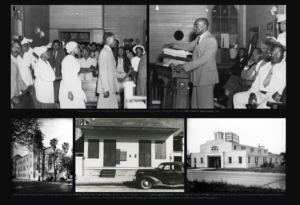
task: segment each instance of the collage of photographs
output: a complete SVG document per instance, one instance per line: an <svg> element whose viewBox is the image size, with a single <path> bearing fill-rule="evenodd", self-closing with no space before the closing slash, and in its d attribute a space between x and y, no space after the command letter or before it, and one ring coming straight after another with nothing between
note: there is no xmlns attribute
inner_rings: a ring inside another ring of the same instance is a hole
<svg viewBox="0 0 300 205"><path fill-rule="evenodd" d="M98 5L10 5L11 47L11 92L10 109L10 149L11 177L7 178L9 183L10 200L17 201L45 199L61 199L72 202L81 199L130 199L185 199L218 201L239 199L260 200L262 196L267 201L286 201L286 5ZM246 109L260 109L254 112Z"/></svg>

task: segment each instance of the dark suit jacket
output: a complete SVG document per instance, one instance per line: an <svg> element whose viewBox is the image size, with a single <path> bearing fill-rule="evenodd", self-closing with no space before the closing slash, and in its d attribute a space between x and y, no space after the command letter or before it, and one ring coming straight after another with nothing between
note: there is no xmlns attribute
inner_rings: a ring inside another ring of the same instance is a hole
<svg viewBox="0 0 300 205"><path fill-rule="evenodd" d="M247 65L248 61L247 57L244 57L242 61L240 63L239 61L232 67L230 69L232 73L232 75L235 75L239 77L241 76L241 73L245 66Z"/></svg>
<svg viewBox="0 0 300 205"><path fill-rule="evenodd" d="M56 77L61 76L61 64L63 60L66 55L65 51L63 50L65 49L61 49L56 52L58 52L56 58L54 58L54 51L50 51L50 57L49 62L50 64L53 69L55 68L55 73Z"/></svg>
<svg viewBox="0 0 300 205"><path fill-rule="evenodd" d="M123 60L124 71L127 73L129 72L129 66L131 66L131 62L129 58L125 57ZM116 68L118 65L118 56L116 59Z"/></svg>
<svg viewBox="0 0 300 205"><path fill-rule="evenodd" d="M215 38L208 30L203 37L198 45L197 44L199 37L198 37L193 41L189 43L183 44L175 43L173 48L189 51L193 51L193 60L187 63L183 64L185 71L191 71L191 81L194 86L213 85L218 83L219 81L218 73L215 58L218 46Z"/></svg>

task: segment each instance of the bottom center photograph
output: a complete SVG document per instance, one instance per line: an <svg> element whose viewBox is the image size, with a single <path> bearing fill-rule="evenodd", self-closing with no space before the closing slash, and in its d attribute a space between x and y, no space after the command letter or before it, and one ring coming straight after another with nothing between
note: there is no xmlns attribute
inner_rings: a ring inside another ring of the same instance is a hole
<svg viewBox="0 0 300 205"><path fill-rule="evenodd" d="M185 127L184 118L75 118L75 151L76 159L75 164L76 168L75 187L75 192L184 192L185 169L184 154L184 139Z"/></svg>

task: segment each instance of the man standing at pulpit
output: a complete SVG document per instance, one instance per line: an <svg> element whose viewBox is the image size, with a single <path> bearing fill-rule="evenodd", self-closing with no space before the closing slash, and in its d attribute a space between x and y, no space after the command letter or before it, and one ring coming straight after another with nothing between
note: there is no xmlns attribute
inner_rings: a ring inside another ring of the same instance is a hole
<svg viewBox="0 0 300 205"><path fill-rule="evenodd" d="M191 105L193 109L201 109L205 108L212 109L214 108L213 95L214 86L219 82L218 71L217 72L216 62L215 58L218 46L217 42L214 36L208 31L209 23L206 18L198 18L194 24L194 31L198 37L193 41L189 43L183 44L175 43L167 44L162 47L167 47L189 51L193 51L193 60L189 62L182 64L178 65L174 68L176 72L180 72L180 70L191 71L190 79L193 84L192 99Z"/></svg>

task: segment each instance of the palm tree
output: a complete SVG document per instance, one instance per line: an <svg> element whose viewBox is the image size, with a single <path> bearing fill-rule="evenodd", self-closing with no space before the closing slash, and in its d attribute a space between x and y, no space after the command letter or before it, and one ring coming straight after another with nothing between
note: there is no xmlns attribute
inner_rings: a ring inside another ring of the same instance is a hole
<svg viewBox="0 0 300 205"><path fill-rule="evenodd" d="M56 153L56 147L58 143L58 140L55 138L54 138L50 140L50 144L54 152L53 156L54 168L54 181L56 181L56 169L55 162L57 158Z"/></svg>
<svg viewBox="0 0 300 205"><path fill-rule="evenodd" d="M68 152L70 146L68 142L64 142L62 145L62 148L65 154Z"/></svg>

